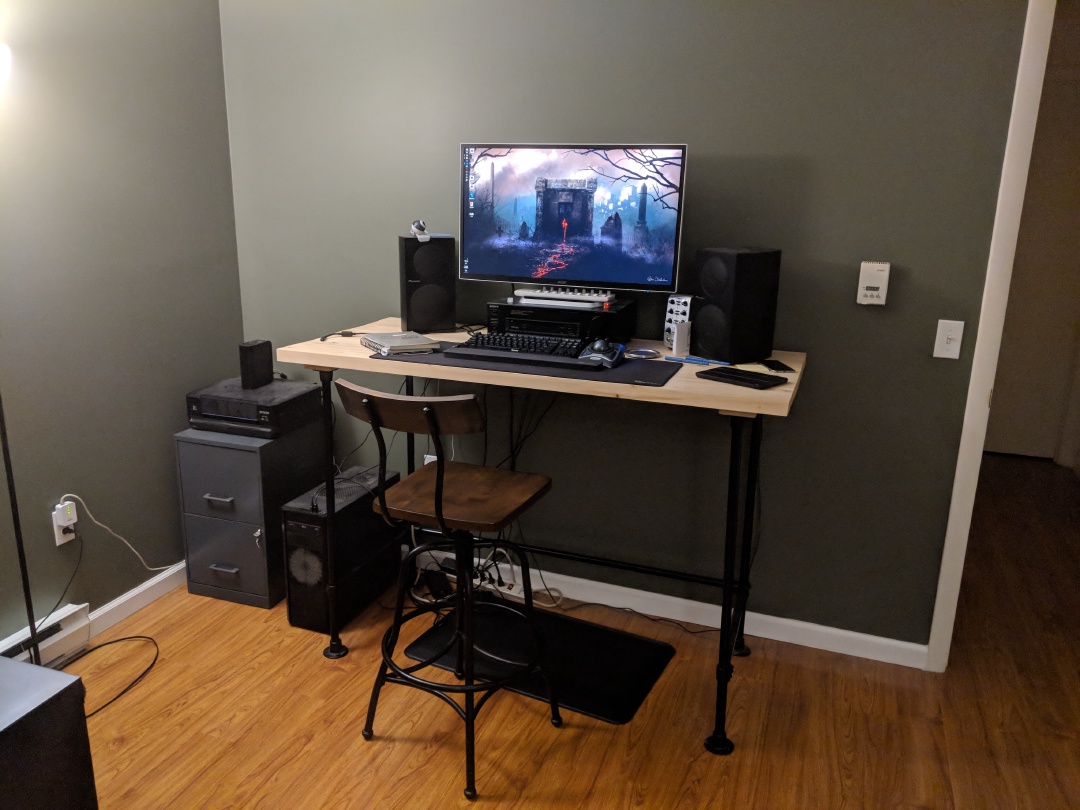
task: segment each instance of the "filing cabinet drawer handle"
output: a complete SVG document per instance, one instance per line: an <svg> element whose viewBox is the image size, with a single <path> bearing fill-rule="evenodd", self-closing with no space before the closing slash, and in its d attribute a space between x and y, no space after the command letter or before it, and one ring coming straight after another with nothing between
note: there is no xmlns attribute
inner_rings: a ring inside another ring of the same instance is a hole
<svg viewBox="0 0 1080 810"><path fill-rule="evenodd" d="M203 496L206 501L212 505L217 505L231 507L234 505L235 499L234 497L225 497L215 496L209 493L207 493Z"/></svg>
<svg viewBox="0 0 1080 810"><path fill-rule="evenodd" d="M232 575L236 575L240 573L240 569L239 567L223 565L221 564L214 563L209 565L210 569L216 572Z"/></svg>

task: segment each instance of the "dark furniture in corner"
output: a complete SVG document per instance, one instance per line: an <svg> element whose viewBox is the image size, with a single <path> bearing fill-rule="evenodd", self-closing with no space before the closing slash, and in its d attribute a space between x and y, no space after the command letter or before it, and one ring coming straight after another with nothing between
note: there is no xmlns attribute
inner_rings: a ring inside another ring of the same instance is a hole
<svg viewBox="0 0 1080 810"><path fill-rule="evenodd" d="M40 666L0 657L0 806L25 810L90 810L98 806L84 706L85 689L79 677Z"/></svg>
<svg viewBox="0 0 1080 810"><path fill-rule="evenodd" d="M175 434L189 592L270 609L285 596L285 581L281 505L320 483L323 467L322 426L316 421L273 440L191 429Z"/></svg>

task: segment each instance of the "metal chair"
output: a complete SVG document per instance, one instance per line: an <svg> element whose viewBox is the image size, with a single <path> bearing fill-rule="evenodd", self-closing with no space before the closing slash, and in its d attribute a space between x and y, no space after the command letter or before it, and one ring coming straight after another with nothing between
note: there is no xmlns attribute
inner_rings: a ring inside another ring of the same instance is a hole
<svg viewBox="0 0 1080 810"><path fill-rule="evenodd" d="M557 727L562 723L554 687L548 674L543 635L535 621L528 560L511 542L476 539L476 534L500 532L548 492L552 481L547 476L446 460L441 437L484 431L484 416L474 395L431 397L402 396L373 391L338 378L336 385L346 413L371 424L379 450L379 493L375 509L393 526L405 524L442 533L440 537L415 545L402 561L393 620L382 640L382 663L372 690L363 737L372 740L374 719L381 688L388 683L407 685L436 696L452 706L465 723L466 773L465 797L476 799L474 735L475 720L481 708L497 690L537 671L547 684L552 724ZM523 607L500 600L476 600L474 557L478 549L495 546L516 553L522 571ZM477 645L474 633L477 611L510 613L526 621L534 639L533 651L526 661L511 660ZM405 613L404 604L417 557L433 551L453 551L457 583L453 594ZM451 639L432 656L406 666L393 660L403 623L421 616L450 608L454 629ZM430 436L437 460L418 469L388 490L384 488L388 452L382 429ZM455 673L461 684L451 684L426 679L415 674L447 656L453 656ZM507 675L485 679L477 678L475 664L479 656L511 670ZM463 695L464 708L452 696Z"/></svg>

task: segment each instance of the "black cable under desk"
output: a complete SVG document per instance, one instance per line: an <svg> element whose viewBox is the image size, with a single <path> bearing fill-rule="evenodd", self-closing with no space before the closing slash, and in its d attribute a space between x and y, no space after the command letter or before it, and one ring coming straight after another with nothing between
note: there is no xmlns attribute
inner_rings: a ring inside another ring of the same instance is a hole
<svg viewBox="0 0 1080 810"><path fill-rule="evenodd" d="M576 376L553 376L553 369L513 366L505 370L447 363L442 356L375 357L356 337L333 336L326 340L316 339L277 349L277 361L301 364L319 372L323 388L328 457L327 489L333 489L331 384L334 370L345 369L405 376L406 390L411 392L414 377L613 398L710 409L729 419L731 434L722 549L723 574L717 578L522 543L522 547L533 553L715 586L722 589L720 639L718 653L714 728L703 744L714 754L730 754L735 748L726 731L728 686L734 671L731 657L749 654L742 635L750 588L749 575L760 452L764 416L788 416L807 361L804 353L777 351L772 355L794 369L788 383L765 390L738 387L695 377L701 366L675 364L654 360L627 361L633 363L679 365L664 382L639 383L604 379L594 372L575 372ZM399 318L387 318L349 330L355 334L399 331ZM344 654L338 630L331 616L331 643L325 652L329 657ZM666 352L662 342L633 341L627 348L648 348ZM466 333L431 334L437 340L455 343L465 340ZM410 472L414 467L414 448L408 448Z"/></svg>

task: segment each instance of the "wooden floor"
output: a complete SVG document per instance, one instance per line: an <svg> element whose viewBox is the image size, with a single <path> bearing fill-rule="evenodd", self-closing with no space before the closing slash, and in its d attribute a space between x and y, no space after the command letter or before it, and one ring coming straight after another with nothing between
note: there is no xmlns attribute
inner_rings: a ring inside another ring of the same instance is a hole
<svg viewBox="0 0 1080 810"><path fill-rule="evenodd" d="M1080 808L1080 478L1047 462L987 456L980 485L950 668L940 675L759 639L749 639L754 654L736 662L729 730L738 747L731 757L712 756L701 745L710 727L716 633L692 636L667 625L594 607L575 614L670 642L679 651L633 721L618 727L567 712L562 729L551 727L543 704L506 692L494 697L479 720L477 739L478 806L546 808L894 808ZM435 699L392 684L384 690L372 742L359 735L376 666L376 643L389 614L376 604L343 633L351 654L336 662L322 657L323 638L288 626L283 603L270 612L190 595L181 587L97 639L149 633L161 646L161 658L142 684L88 722L102 808L227 807L306 808L463 808L463 732L457 716ZM144 667L154 650L147 642L112 645L68 668L86 680L89 711L105 701Z"/></svg>

